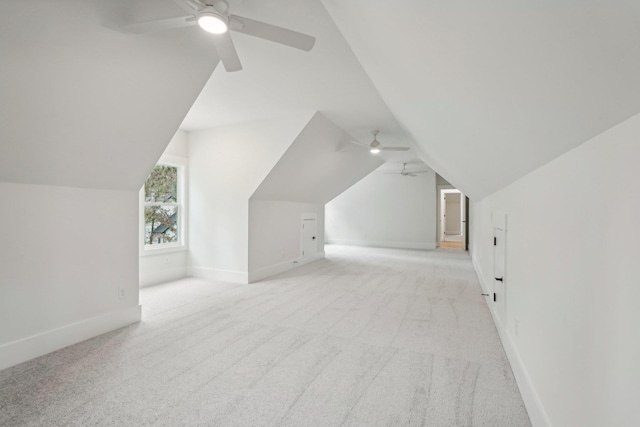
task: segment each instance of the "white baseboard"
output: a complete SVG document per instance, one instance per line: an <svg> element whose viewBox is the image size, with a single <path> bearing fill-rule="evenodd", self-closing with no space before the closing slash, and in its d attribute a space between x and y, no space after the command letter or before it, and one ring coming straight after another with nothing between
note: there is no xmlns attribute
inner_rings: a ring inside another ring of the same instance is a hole
<svg viewBox="0 0 640 427"><path fill-rule="evenodd" d="M504 349L511 366L531 422L533 427L550 427L551 424L529 375L525 365L516 346L503 325L493 310L492 304L487 304L497 330ZM474 256L472 256L472 262L478 276L483 292L491 294L492 292L485 280L481 267Z"/></svg>
<svg viewBox="0 0 640 427"><path fill-rule="evenodd" d="M189 267L187 270L188 276L193 277L200 278L208 280L228 282L242 284L247 284L249 277L247 272L228 270L217 269L202 267Z"/></svg>
<svg viewBox="0 0 640 427"><path fill-rule="evenodd" d="M431 250L436 249L436 242L413 242L391 241L378 241L360 240L338 239L329 239L324 243L331 244L352 246L375 247L401 249Z"/></svg>
<svg viewBox="0 0 640 427"><path fill-rule="evenodd" d="M297 266L303 265L306 264L325 258L325 252L321 251L309 257L304 257L298 258L297 262L298 260Z"/></svg>
<svg viewBox="0 0 640 427"><path fill-rule="evenodd" d="M5 344L0 346L0 370L7 368L32 359L105 333L140 321L141 317L141 305L113 311L102 315L87 319L35 335Z"/></svg>
<svg viewBox="0 0 640 427"><path fill-rule="evenodd" d="M303 258L302 257L288 260L280 263L265 267L249 273L249 284L284 272L308 263L321 259L325 257L325 252L323 251L317 253L312 256Z"/></svg>
<svg viewBox="0 0 640 427"><path fill-rule="evenodd" d="M139 285L141 288L175 280L178 280L187 276L187 272L186 267L174 267L176 268L171 268L159 270L155 270L147 272L140 271L139 281Z"/></svg>

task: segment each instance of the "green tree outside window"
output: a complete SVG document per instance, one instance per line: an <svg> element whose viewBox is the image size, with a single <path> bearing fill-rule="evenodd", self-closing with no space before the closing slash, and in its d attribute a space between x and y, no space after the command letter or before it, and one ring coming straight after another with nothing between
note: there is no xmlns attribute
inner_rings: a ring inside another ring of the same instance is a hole
<svg viewBox="0 0 640 427"><path fill-rule="evenodd" d="M178 242L179 234L178 226L179 222L178 178L178 170L176 166L161 165L157 165L153 170L147 180L144 189L145 205L144 209L145 221L145 244L149 245L174 243Z"/></svg>

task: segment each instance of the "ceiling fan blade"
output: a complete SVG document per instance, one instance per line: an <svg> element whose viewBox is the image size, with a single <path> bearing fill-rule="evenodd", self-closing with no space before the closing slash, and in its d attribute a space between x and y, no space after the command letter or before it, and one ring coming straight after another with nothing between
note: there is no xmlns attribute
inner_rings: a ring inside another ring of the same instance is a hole
<svg viewBox="0 0 640 427"><path fill-rule="evenodd" d="M127 32L138 34L154 32L196 25L196 21L194 16L187 16L162 19L138 23L123 25L120 28Z"/></svg>
<svg viewBox="0 0 640 427"><path fill-rule="evenodd" d="M205 7L205 5L200 2L196 0L174 0L175 3L180 7L187 12L195 15L199 10Z"/></svg>
<svg viewBox="0 0 640 427"><path fill-rule="evenodd" d="M390 151L407 151L411 148L407 147L377 147L381 150Z"/></svg>
<svg viewBox="0 0 640 427"><path fill-rule="evenodd" d="M424 170L422 171L407 171L410 173L415 174L428 173L429 171Z"/></svg>
<svg viewBox="0 0 640 427"><path fill-rule="evenodd" d="M225 33L220 35L212 35L215 41L215 46L221 61L223 64L226 71L231 72L242 70L242 66L235 47L229 34Z"/></svg>
<svg viewBox="0 0 640 427"><path fill-rule="evenodd" d="M385 174L400 174L401 176L402 172L382 172Z"/></svg>
<svg viewBox="0 0 640 427"><path fill-rule="evenodd" d="M315 37L272 25L266 23L235 15L230 15L230 27L232 30L278 43L306 51L310 51L315 43Z"/></svg>

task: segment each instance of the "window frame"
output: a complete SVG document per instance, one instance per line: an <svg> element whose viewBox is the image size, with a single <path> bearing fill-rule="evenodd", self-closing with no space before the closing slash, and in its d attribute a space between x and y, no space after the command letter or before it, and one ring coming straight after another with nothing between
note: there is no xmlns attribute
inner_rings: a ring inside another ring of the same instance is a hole
<svg viewBox="0 0 640 427"><path fill-rule="evenodd" d="M139 256L157 255L183 251L187 251L187 237L188 233L187 226L188 204L187 196L188 192L187 172L188 160L182 157L169 155L163 155L160 159L154 166L169 166L177 168L177 203L167 203L167 205L175 205L178 209L178 241L176 242L152 245L146 244L145 233L145 190L146 180L139 192Z"/></svg>

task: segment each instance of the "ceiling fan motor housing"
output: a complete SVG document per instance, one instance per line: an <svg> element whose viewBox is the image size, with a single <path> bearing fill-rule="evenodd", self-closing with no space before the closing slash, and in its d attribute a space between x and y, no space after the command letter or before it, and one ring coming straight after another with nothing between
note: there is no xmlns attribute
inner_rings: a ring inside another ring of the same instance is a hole
<svg viewBox="0 0 640 427"><path fill-rule="evenodd" d="M207 2L206 6L212 8L219 13L225 16L229 15L228 14L228 10L229 6L226 0L215 0Z"/></svg>
<svg viewBox="0 0 640 427"><path fill-rule="evenodd" d="M225 0L220 0L207 5L196 13L199 26L206 31L215 34L223 34L227 32L229 26L228 9L228 5Z"/></svg>

